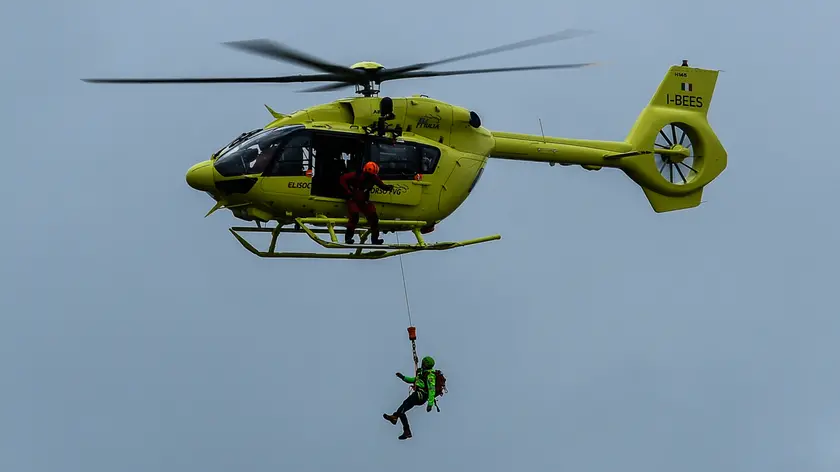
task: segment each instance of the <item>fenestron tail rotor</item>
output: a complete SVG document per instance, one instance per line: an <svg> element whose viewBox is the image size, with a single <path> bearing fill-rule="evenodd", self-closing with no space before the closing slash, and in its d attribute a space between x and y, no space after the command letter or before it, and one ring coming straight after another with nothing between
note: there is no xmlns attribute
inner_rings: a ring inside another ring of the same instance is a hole
<svg viewBox="0 0 840 472"><path fill-rule="evenodd" d="M95 83L173 84L178 83L279 83L332 82L329 84L305 90L309 92L336 90L355 85L357 93L367 96L377 95L378 85L385 81L402 79L535 70L572 69L594 65L597 63L586 63L564 64L441 71L422 71L429 67L547 43L578 37L593 33L588 30L567 29L559 32L513 43L485 49L440 60L415 64L388 69L379 64L371 62L360 62L351 67L338 65L299 51L279 43L265 39L259 39L227 42L222 44L248 53L317 70L321 74L295 75L267 77L164 78L81 79L86 82Z"/></svg>
<svg viewBox="0 0 840 472"><path fill-rule="evenodd" d="M671 123L660 129L654 144L655 162L661 176L672 184L683 185L691 182L698 172L695 168L695 158L701 157L695 155L695 150L686 129L678 123Z"/></svg>

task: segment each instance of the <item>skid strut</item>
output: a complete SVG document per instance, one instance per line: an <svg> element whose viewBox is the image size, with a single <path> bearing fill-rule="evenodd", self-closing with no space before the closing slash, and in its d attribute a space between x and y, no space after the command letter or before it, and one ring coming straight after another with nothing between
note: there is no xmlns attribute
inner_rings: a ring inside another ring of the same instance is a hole
<svg viewBox="0 0 840 472"><path fill-rule="evenodd" d="M379 259L418 251L445 250L501 239L501 235L496 235L456 242L445 242L427 243L421 233L421 228L426 227L428 222L404 220L380 220L379 224L381 231L409 231L416 237L416 244L384 244L380 245L364 244L369 236L369 229L357 229L355 233L360 234L361 243L357 244L345 244L339 241L336 231L336 227L344 228L348 222L348 218L306 217L304 218L295 218L293 227L286 227L278 223L274 228L258 227L233 227L229 229L236 239L250 252L260 257L269 258L322 258L345 259ZM305 234L322 247L329 250L352 249L351 253L305 252L276 252L278 236L282 233ZM267 251L259 251L239 233L271 233L271 240ZM329 240L322 239L318 234L329 234ZM363 218L360 225L364 222Z"/></svg>

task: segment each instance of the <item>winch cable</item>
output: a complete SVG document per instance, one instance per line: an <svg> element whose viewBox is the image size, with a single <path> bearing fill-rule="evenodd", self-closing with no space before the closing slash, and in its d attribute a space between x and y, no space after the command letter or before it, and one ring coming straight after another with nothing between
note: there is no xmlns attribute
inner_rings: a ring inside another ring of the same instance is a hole
<svg viewBox="0 0 840 472"><path fill-rule="evenodd" d="M415 369L415 377L419 371L419 361L416 349L416 329L413 325L411 314L410 303L407 288L404 266L402 256L404 255L399 253L398 258L399 259L404 291L405 300L409 324L408 332L412 347L412 352ZM399 244L399 233L395 231L398 246Z"/></svg>

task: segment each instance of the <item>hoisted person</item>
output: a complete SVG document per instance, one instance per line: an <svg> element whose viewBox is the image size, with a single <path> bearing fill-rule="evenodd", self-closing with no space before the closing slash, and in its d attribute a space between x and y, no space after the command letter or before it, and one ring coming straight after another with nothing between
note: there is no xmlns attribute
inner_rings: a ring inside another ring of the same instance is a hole
<svg viewBox="0 0 840 472"><path fill-rule="evenodd" d="M414 377L406 376L399 372L395 375L405 382L413 385L413 391L403 402L393 414L384 414L383 417L392 424L396 425L398 420L402 423L403 432L398 439L403 440L413 437L412 436L406 413L415 406L419 406L426 402L426 411L430 412L435 404L436 397L442 394L445 389L445 379L439 370L433 370L435 363L433 357L427 356L422 359L420 367Z"/></svg>

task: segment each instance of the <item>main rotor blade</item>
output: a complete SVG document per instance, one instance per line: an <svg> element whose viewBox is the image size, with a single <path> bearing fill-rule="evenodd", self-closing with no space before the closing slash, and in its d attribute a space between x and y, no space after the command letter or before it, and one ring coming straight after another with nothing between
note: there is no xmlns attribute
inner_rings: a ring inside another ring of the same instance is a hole
<svg viewBox="0 0 840 472"><path fill-rule="evenodd" d="M508 51L546 43L588 35L594 32L590 30L567 29L554 33L545 35L530 39L499 46L431 62L418 63L406 66L399 67L382 71L381 76L391 79L391 76L422 69L437 65Z"/></svg>
<svg viewBox="0 0 840 472"><path fill-rule="evenodd" d="M580 68L584 67L593 66L599 63L591 63L566 64L550 65L530 66L499 68L473 69L446 71L414 71L408 72L389 80L408 78L447 76L503 72L535 70L566 69Z"/></svg>
<svg viewBox="0 0 840 472"><path fill-rule="evenodd" d="M582 63L578 64L565 64L501 68L475 69L448 71L419 71L407 72L387 80L397 80L407 78L414 78L476 74L517 71L538 70L563 69L579 68L596 65L599 63ZM321 92L337 90L354 85L353 83L334 83L301 90L298 92ZM377 80L385 81L386 79L382 78Z"/></svg>
<svg viewBox="0 0 840 472"><path fill-rule="evenodd" d="M235 41L223 43L228 46L242 51L281 61L288 62L326 72L349 77L354 77L359 75L359 71L343 66L331 63L281 44L267 39L256 39L252 40Z"/></svg>
<svg viewBox="0 0 840 472"><path fill-rule="evenodd" d="M308 82L317 82L343 80L345 76L340 76L333 74L315 74L311 75L281 76L273 77L217 78L128 78L106 79L101 78L91 79L82 79L82 81L90 83L99 83L122 84L126 83L137 84L166 83L172 84L177 83L285 83Z"/></svg>

